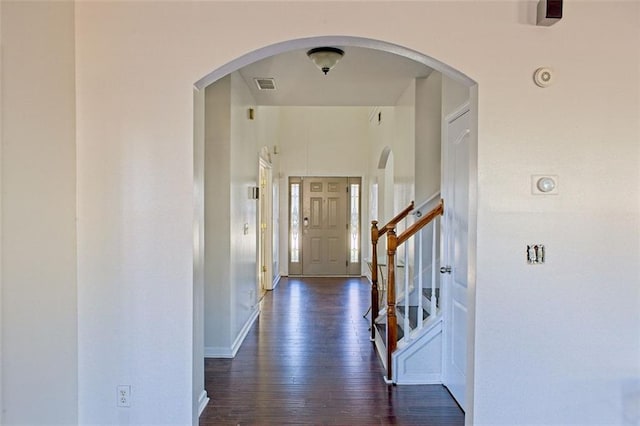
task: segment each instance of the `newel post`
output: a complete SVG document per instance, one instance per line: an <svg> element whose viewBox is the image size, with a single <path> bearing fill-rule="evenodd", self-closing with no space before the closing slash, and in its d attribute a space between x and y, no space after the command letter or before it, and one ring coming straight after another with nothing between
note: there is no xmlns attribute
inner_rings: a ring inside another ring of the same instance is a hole
<svg viewBox="0 0 640 426"><path fill-rule="evenodd" d="M392 367L392 354L395 350L397 346L397 328L395 284L395 258L397 247L397 237L393 226L387 226L387 233L388 272L387 287L387 381L392 381L393 376Z"/></svg>
<svg viewBox="0 0 640 426"><path fill-rule="evenodd" d="M371 292L371 311L372 315L371 320L371 341L375 340L375 320L379 313L379 302L378 279L377 249L377 245L379 237L379 231L377 226L378 222L374 220L371 227L372 254L371 273L371 279L372 283Z"/></svg>

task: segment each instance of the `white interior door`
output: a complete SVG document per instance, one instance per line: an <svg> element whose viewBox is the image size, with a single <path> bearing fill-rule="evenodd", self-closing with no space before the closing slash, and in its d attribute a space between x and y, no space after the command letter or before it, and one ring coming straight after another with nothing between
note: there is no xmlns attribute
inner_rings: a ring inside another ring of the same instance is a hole
<svg viewBox="0 0 640 426"><path fill-rule="evenodd" d="M272 210L271 206L272 202L271 182L272 178L272 170L270 164L260 158L259 169L259 175L258 232L258 275L259 279L258 286L259 295L262 296L266 290L272 290L272 235Z"/></svg>
<svg viewBox="0 0 640 426"><path fill-rule="evenodd" d="M467 291L468 283L468 239L469 193L470 113L468 107L447 118L444 124L445 129L443 152L443 196L445 203L445 213L443 223L443 262L441 270L443 274L444 318L445 324L444 337L445 341L444 350L443 383L447 387L463 409L465 409L468 307Z"/></svg>

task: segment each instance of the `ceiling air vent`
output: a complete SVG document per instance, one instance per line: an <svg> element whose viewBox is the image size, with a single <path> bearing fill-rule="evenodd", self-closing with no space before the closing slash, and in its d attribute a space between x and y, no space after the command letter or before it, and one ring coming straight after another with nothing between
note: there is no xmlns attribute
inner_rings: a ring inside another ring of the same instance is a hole
<svg viewBox="0 0 640 426"><path fill-rule="evenodd" d="M259 90L276 90L275 80L272 78L254 78L254 80Z"/></svg>

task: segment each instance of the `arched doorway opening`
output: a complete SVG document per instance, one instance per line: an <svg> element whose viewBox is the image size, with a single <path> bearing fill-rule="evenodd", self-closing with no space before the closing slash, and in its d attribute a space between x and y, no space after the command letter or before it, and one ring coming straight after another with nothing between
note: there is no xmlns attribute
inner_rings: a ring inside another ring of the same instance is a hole
<svg viewBox="0 0 640 426"><path fill-rule="evenodd" d="M457 336L456 341L464 341L463 352L456 355L464 364L466 385L464 391L468 415L472 406L473 396L473 359L475 262L475 209L477 146L475 127L477 120L477 92L475 82L460 72L428 56L400 46L381 41L355 37L327 36L292 40L265 47L243 56L210 73L196 83L194 92L195 140L196 188L203 188L197 192L196 207L196 243L194 285L194 366L194 406L200 411L206 403L206 393L195 391L203 381L203 372L199 367L206 352L204 338L205 321L204 292L207 271L205 252L212 253L210 249L205 250L205 214L207 191L205 165L206 154L204 149L207 130L205 109L210 108L204 91L236 72L257 62L295 51L302 51L319 46L339 46L346 49L351 48L367 49L393 55L430 68L448 80L467 89L467 97L462 102L468 105L471 131L465 136L468 144L466 171L467 201L465 236L469 237L465 243L466 259L465 272L468 291L466 308L468 313L464 326L464 336ZM389 198L397 191L394 179L395 157L390 164L391 148L386 146L385 169L392 164L391 172L384 175L385 198ZM255 307L255 291L245 303L255 310L236 336L231 336L234 344L242 341L242 334L247 332L258 313ZM251 234L252 225L244 213L240 213L241 221L236 224L230 222L229 229L241 224L245 235ZM438 125L438 137L447 130L442 125L444 117L453 111L442 110L435 120ZM406 186L401 191L405 196L415 193L417 183L400 180ZM442 172L442 182L449 180L450 170L437 168L437 176ZM379 112L373 115L374 125L381 125L383 114ZM414 125L425 119L416 112L413 121ZM218 355L232 357L235 347ZM393 209L389 211L384 206L382 215L391 217ZM271 154L278 155L278 146L273 144ZM234 211L222 212L231 217L238 217ZM234 252L224 246L221 252ZM231 181L221 183L232 188ZM440 88L445 87L445 83L440 79ZM308 165L306 172L314 173ZM438 157L438 164L446 165ZM230 78L228 84L230 88L233 82ZM416 136L415 145L421 141ZM291 253L289 249L280 252ZM455 108L461 106L453 102ZM247 152L238 152L241 156ZM407 201L398 199L400 203ZM382 207L389 203L383 202ZM225 171L228 175L233 172ZM419 90L416 83L415 90Z"/></svg>

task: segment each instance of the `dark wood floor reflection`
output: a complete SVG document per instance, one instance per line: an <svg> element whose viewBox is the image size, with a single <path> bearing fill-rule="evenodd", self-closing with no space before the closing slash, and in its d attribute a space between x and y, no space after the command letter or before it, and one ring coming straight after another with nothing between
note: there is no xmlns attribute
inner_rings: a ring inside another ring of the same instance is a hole
<svg viewBox="0 0 640 426"><path fill-rule="evenodd" d="M205 365L205 386L211 400L200 419L200 425L382 425L393 424L416 425L464 425L464 415L446 390L441 385L411 386L387 386L382 379L384 372L369 340L368 321L362 317L369 305L369 285L366 279L313 278L309 279L283 279L276 289L265 296L261 317L251 330L235 359L207 359Z"/></svg>

